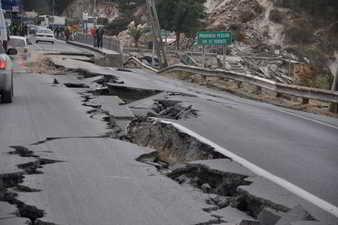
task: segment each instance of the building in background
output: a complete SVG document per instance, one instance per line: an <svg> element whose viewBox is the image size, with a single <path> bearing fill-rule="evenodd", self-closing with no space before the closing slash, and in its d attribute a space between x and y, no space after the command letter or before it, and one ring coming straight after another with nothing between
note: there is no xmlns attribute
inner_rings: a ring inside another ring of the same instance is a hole
<svg viewBox="0 0 338 225"><path fill-rule="evenodd" d="M1 0L1 5L2 9L6 11L6 12L15 13L21 13L23 10L23 0Z"/></svg>

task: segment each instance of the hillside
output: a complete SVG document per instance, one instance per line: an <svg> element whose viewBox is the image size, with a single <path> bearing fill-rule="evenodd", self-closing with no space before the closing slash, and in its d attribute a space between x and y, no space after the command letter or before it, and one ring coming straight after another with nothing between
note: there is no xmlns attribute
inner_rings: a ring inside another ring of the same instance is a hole
<svg viewBox="0 0 338 225"><path fill-rule="evenodd" d="M285 49L299 57L299 59L311 64L318 73L327 74L330 67L331 73L335 74L337 66L338 40L338 21L335 12L338 12L338 5L336 1L321 1L321 4L316 4L309 1L304 2L300 0L296 1L266 0L221 0L215 1L209 0L206 4L209 13L208 20L208 29L214 30L219 29L231 30L237 34L237 40L250 45L256 45L267 44L271 47Z"/></svg>
<svg viewBox="0 0 338 225"><path fill-rule="evenodd" d="M235 35L237 44L244 45L250 48L257 46L267 46L262 49L277 50L282 50L299 61L309 64L311 73L326 76L331 73L335 73L338 63L338 42L337 38L338 34L338 2L331 0L316 1L310 0L206 0L205 6L208 14L206 28L209 30L231 30ZM93 10L89 0L74 0L64 12L70 16L75 16L79 17L84 9ZM134 20L139 20L138 22L145 23L145 17L146 11L144 5L132 9L134 13ZM115 3L111 19L117 19L119 15L124 13L124 9L119 10ZM105 4L99 4L99 14L103 15ZM110 27L121 26L120 21Z"/></svg>

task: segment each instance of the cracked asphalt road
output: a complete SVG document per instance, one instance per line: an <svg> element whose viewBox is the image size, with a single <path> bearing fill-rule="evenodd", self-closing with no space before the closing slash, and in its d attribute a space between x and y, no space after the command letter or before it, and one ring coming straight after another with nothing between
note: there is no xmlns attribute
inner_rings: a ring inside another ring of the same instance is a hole
<svg viewBox="0 0 338 225"><path fill-rule="evenodd" d="M23 185L42 191L34 193L20 193L18 199L46 211L45 217L41 220L62 225L91 225L95 224L106 225L132 225L136 224L163 225L172 225L195 224L211 220L210 215L201 210L205 205L201 202L194 200L192 196L170 179L157 175L155 169L135 161L138 156L151 150L126 143L102 137L108 131L105 123L90 119L81 103L81 98L75 91L68 88L52 85L54 76L20 73L15 76L15 103L6 105L0 104L0 173L9 173L17 170L16 165L30 162L26 158L6 154L13 150L8 146L25 146L41 157L60 161L62 162L44 166L42 175L26 176ZM338 143L337 120L319 116L282 109L262 103L257 103L222 93L220 98L210 95L198 93L194 88L181 83L154 76L146 76L142 72L140 77L134 73L119 72L113 72L122 77L133 86L154 87L189 92L203 98L196 98L176 96L180 100L187 101L199 110L200 117L180 123L236 153L334 204L338 205L337 193L338 181ZM44 140L48 137L67 137L32 146L31 144ZM150 105L147 99L131 104L135 106ZM60 47L74 49L59 42ZM94 137L89 139L76 137Z"/></svg>
<svg viewBox="0 0 338 225"><path fill-rule="evenodd" d="M203 205L190 197L177 183L159 175L148 176L156 172L154 168L135 161L139 155L149 150L130 144L111 139L99 138L84 138L62 139L47 142L39 145L31 146L32 143L43 140L47 137L85 137L102 135L106 132L105 123L90 119L86 113L86 109L81 105L80 96L66 87L55 87L51 85L53 79L46 75L17 74L16 79L16 92L15 103L8 105L0 105L0 127L1 159L7 162L0 165L0 173L7 173L10 164L12 167L20 162L18 158L6 153L13 150L8 146L19 145L25 146L42 157L62 161L62 162L44 166L42 175L26 176L23 185L43 191L34 193L20 193L18 198L25 203L45 210L46 216L41 220L64 225L89 225L98 224L102 225L165 224L169 225L178 224L194 224L211 219L209 215L201 211ZM24 162L27 162L27 158L23 158Z"/></svg>

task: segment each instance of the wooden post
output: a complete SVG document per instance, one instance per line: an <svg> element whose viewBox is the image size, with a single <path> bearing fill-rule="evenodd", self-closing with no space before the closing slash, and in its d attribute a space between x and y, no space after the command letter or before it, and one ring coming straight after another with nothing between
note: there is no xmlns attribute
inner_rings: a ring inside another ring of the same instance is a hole
<svg viewBox="0 0 338 225"><path fill-rule="evenodd" d="M242 88L242 82L240 81L237 82L237 87L238 89Z"/></svg>
<svg viewBox="0 0 338 225"><path fill-rule="evenodd" d="M307 105L305 104L309 104L309 99L307 98L303 98L302 100L302 104Z"/></svg>
<svg viewBox="0 0 338 225"><path fill-rule="evenodd" d="M262 93L262 87L258 86L256 86L255 94L257 95L261 95Z"/></svg>

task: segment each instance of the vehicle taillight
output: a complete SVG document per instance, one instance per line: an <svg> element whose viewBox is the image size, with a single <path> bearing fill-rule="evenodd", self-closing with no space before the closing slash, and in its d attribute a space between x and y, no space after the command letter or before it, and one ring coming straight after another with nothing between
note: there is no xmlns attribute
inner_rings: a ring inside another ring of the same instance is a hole
<svg viewBox="0 0 338 225"><path fill-rule="evenodd" d="M0 70L5 70L7 66L7 61L3 59L0 59Z"/></svg>

